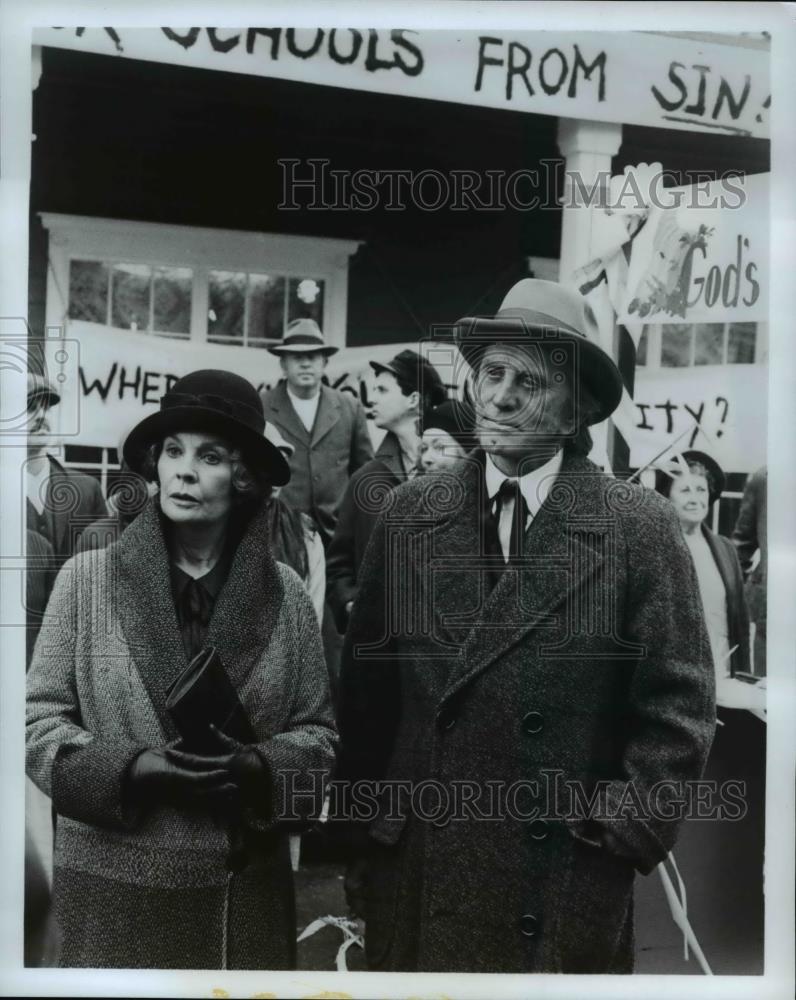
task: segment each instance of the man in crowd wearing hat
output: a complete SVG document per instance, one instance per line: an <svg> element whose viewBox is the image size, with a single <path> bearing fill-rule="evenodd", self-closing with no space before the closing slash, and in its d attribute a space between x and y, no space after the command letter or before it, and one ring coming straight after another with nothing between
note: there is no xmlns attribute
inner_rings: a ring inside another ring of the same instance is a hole
<svg viewBox="0 0 796 1000"><path fill-rule="evenodd" d="M348 483L340 508L338 524L327 554L327 598L339 632L344 633L357 591L358 572L378 514L388 503L391 489L415 475L419 469L418 452L420 441L418 422L427 410L445 401L446 391L437 371L428 361L412 350L403 350L387 363L369 362L375 376L372 413L375 425L387 431L374 458L360 469Z"/></svg>
<svg viewBox="0 0 796 1000"><path fill-rule="evenodd" d="M281 494L285 502L313 519L326 546L332 536L337 520L338 508L349 477L373 456L364 410L357 398L322 384L322 375L330 357L338 349L325 343L321 330L312 319L296 319L289 325L282 343L269 350L279 357L285 380L263 395L263 405L267 422L274 424L294 450L290 463L292 478Z"/></svg>
<svg viewBox="0 0 796 1000"><path fill-rule="evenodd" d="M93 477L64 467L46 451L51 441L47 411L59 402L60 396L46 378L36 374L29 374L27 398L28 416L28 444L25 471L27 528L41 535L49 542L59 563L73 556L79 537L86 526L96 519L106 516L107 510L99 483Z"/></svg>
<svg viewBox="0 0 796 1000"><path fill-rule="evenodd" d="M369 823L366 899L366 950L370 968L393 971L630 973L633 967L633 873L652 871L672 847L687 801L688 782L701 776L715 727L714 682L695 573L674 513L658 494L605 476L587 457L592 445L588 427L607 418L621 400L622 380L611 358L601 350L591 310L579 295L550 282L525 279L512 288L495 317L462 319L456 326L457 345L474 372L474 420L480 446L454 469L399 486L371 537L345 642L340 686L341 778L352 793L345 810L350 819Z"/></svg>

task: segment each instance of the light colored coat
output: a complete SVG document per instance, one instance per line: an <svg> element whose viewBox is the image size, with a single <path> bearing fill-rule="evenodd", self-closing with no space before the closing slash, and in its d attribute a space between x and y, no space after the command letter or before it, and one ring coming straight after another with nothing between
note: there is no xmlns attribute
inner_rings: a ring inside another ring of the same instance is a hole
<svg viewBox="0 0 796 1000"><path fill-rule="evenodd" d="M646 874L671 850L680 823L653 815L622 815L619 806L635 789L644 807L659 780L675 782L659 794L657 806L676 810L676 783L701 777L715 728L714 675L693 565L671 506L654 492L610 479L584 458L565 455L560 474L525 536L526 569L504 571L500 553L491 557L501 574L491 593L486 584L491 520L485 496L483 455L478 451L447 472L396 487L370 538L344 649L340 687L341 777L353 781L438 782L425 799L382 798L370 831L366 948L371 968L394 971L473 972L632 972L634 868ZM591 831L567 796L545 796L559 782L576 782L588 796L603 781L607 816L597 822L615 836L622 854L589 843ZM509 790L518 781L527 784L512 807ZM465 804L456 785L472 789L475 798Z"/></svg>
<svg viewBox="0 0 796 1000"><path fill-rule="evenodd" d="M262 508L251 520L239 544L208 627L207 644L215 645L252 723L259 753L267 762L275 788L272 812L264 821L247 815L248 826L259 836L253 863L240 875L228 879L226 832L209 817L165 806L136 817L127 807L124 784L127 767L141 749L165 744L178 735L165 710L166 688L187 663L170 588L168 557L156 497L119 540L104 550L90 550L68 561L58 577L28 675L27 770L30 777L52 799L58 814L55 854L54 901L62 939L61 964L104 967L201 968L287 968L294 962L295 916L286 832L281 822L291 784L306 780L310 770L328 771L333 763L336 737L317 619L302 583L292 570L273 561L267 544L266 516ZM305 815L313 804L302 799Z"/></svg>

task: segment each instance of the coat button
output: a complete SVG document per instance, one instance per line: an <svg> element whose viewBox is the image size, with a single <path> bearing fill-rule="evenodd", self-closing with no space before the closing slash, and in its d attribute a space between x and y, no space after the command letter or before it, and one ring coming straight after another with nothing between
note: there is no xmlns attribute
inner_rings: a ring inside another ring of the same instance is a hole
<svg viewBox="0 0 796 1000"><path fill-rule="evenodd" d="M521 933L525 936L530 938L537 936L539 929L539 922L537 918L530 914L525 914L520 919L519 924Z"/></svg>
<svg viewBox="0 0 796 1000"><path fill-rule="evenodd" d="M522 720L522 728L524 733L528 735L534 735L539 733L542 729L543 718L540 712L535 711L531 711L524 716Z"/></svg>
<svg viewBox="0 0 796 1000"><path fill-rule="evenodd" d="M442 709L439 713L437 719L437 726L440 731L449 731L456 725L456 716L454 710L449 706Z"/></svg>
<svg viewBox="0 0 796 1000"><path fill-rule="evenodd" d="M541 841L546 839L549 834L547 821L542 819L536 819L531 822L529 829L530 837L536 841Z"/></svg>

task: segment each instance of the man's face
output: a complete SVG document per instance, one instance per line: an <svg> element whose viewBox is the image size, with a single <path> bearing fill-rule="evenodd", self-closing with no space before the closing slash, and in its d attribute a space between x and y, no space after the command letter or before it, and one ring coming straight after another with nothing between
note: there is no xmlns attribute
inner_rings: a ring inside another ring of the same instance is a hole
<svg viewBox="0 0 796 1000"><path fill-rule="evenodd" d="M375 425L380 428L393 429L409 418L414 418L417 413L417 393L411 392L408 396L404 395L394 375L386 371L380 371L376 376L374 384L372 412Z"/></svg>
<svg viewBox="0 0 796 1000"><path fill-rule="evenodd" d="M326 354L320 351L289 353L281 356L281 366L287 380L289 387L297 393L307 394L320 387L322 375L328 360Z"/></svg>
<svg viewBox="0 0 796 1000"><path fill-rule="evenodd" d="M515 462L553 446L560 447L564 438L574 432L574 412L572 390L569 377L557 363L557 346L530 345L526 348L513 344L495 344L486 348L475 378L475 398L476 430L481 446L489 453Z"/></svg>
<svg viewBox="0 0 796 1000"><path fill-rule="evenodd" d="M43 451L50 442L50 434L51 430L47 415L47 405L41 400L30 400L28 404L26 426L28 438L27 443L28 455L36 455Z"/></svg>

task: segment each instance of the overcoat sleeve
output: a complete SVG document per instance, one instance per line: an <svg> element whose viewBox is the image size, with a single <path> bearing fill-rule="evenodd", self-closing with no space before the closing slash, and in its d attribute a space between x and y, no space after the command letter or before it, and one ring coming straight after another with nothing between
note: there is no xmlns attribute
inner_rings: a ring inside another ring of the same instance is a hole
<svg viewBox="0 0 796 1000"><path fill-rule="evenodd" d="M262 742L255 744L255 748L266 764L270 778L272 807L269 815L262 819L250 817L251 825L262 830L282 821L295 823L320 813L323 803L323 790L334 766L337 743L337 734L318 620L309 597L297 574L285 566L280 568L285 586L284 606L289 612L289 623L282 631L292 681L287 722L281 731Z"/></svg>
<svg viewBox="0 0 796 1000"><path fill-rule="evenodd" d="M758 502L759 480L756 474L752 473L748 478L745 485L739 512L732 536L732 541L736 549L743 574L748 574L755 553L760 546L757 529L758 519Z"/></svg>
<svg viewBox="0 0 796 1000"><path fill-rule="evenodd" d="M627 706L629 735L622 758L622 778L608 783L606 818L598 820L615 836L641 873L649 873L670 851L689 803L689 784L701 779L715 731L715 681L712 658L694 566L673 509L650 493L640 512L627 518L625 530L628 581L624 638L644 648L629 680Z"/></svg>
<svg viewBox="0 0 796 1000"><path fill-rule="evenodd" d="M345 633L348 624L347 603L354 600L357 592L356 549L356 513L354 496L357 480L356 476L348 482L340 507L337 524L326 554L326 596L339 633Z"/></svg>
<svg viewBox="0 0 796 1000"><path fill-rule="evenodd" d="M28 776L52 800L57 813L94 825L125 828L133 824L123 807L123 782L129 764L147 746L120 735L96 735L85 728L81 712L76 665L78 630L85 626L92 604L86 592L93 576L91 569L100 553L90 552L67 562L58 574L47 609L45 621L37 640L27 681L26 734L26 767Z"/></svg>

